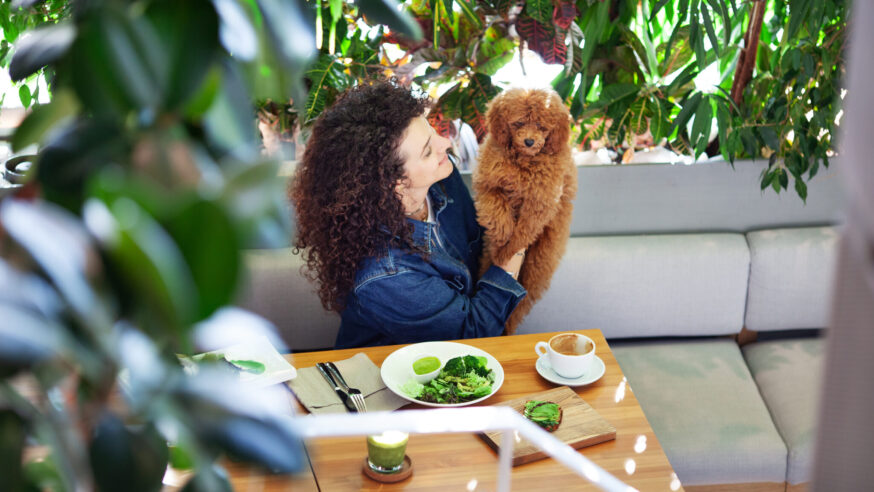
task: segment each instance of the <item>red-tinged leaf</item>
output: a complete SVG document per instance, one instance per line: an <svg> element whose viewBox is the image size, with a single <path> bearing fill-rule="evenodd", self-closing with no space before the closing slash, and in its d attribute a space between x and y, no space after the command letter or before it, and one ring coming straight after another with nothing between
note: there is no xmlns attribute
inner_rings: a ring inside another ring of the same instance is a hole
<svg viewBox="0 0 874 492"><path fill-rule="evenodd" d="M553 20L554 24L565 30L569 28L571 24L579 14L574 1L560 0L556 5L553 14Z"/></svg>
<svg viewBox="0 0 874 492"><path fill-rule="evenodd" d="M529 49L539 54L545 63L550 64L564 64L566 59L567 48L564 43L565 35L563 31L542 25L531 17L525 16L520 16L516 24L517 31L523 39L527 42Z"/></svg>
<svg viewBox="0 0 874 492"><path fill-rule="evenodd" d="M500 92L498 88L491 84L491 77L481 74L475 74L471 79L466 91L462 94L466 96L461 105L462 119L470 125L476 134L478 141L482 142L487 133L486 116L487 106L490 101Z"/></svg>
<svg viewBox="0 0 874 492"><path fill-rule="evenodd" d="M451 138L451 134L453 126L451 120L445 116L441 110L435 107L429 114L427 118L429 122L438 134L446 138Z"/></svg>

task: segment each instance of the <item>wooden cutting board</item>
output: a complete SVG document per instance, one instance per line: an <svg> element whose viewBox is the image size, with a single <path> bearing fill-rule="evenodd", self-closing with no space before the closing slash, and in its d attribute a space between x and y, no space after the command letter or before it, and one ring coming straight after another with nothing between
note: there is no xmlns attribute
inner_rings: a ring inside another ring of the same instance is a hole
<svg viewBox="0 0 874 492"><path fill-rule="evenodd" d="M522 414L527 401L532 400L549 401L559 404L563 412L563 417L560 425L552 434L557 438L576 449L615 439L616 435L616 428L600 416L594 409L566 385L553 389L497 404L510 407ZM515 443L512 464L515 466L545 458L547 454L526 440L521 438L521 442ZM490 447L498 451L500 446L501 436L500 430L480 435Z"/></svg>

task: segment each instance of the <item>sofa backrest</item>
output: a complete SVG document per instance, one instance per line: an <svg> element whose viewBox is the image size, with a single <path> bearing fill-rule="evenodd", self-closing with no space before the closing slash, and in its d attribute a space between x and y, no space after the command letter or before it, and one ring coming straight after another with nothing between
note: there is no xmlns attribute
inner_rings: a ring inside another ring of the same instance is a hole
<svg viewBox="0 0 874 492"><path fill-rule="evenodd" d="M775 253L766 259L768 234L751 233L750 248L742 235L751 230L841 223L843 212L843 192L836 176L837 160L809 183L809 197L805 205L793 192L759 192L759 176L766 162L739 161L732 167L722 162L676 165L585 166L578 168L579 190L576 199L568 251L548 290L520 328L522 333L597 327L609 338L737 333L744 324L750 251L753 247L753 284L746 314L750 329L783 329L794 323L822 326L829 301L813 291L829 292L829 283L823 281L831 267L806 274L796 268L804 261ZM339 327L339 315L324 311L314 291L314 286L300 274L301 260L287 249L246 251L246 280L237 303L275 323L288 346L297 351L332 347ZM798 319L768 311L771 275L786 275L795 271L794 283L804 274L821 286L805 292L822 303L809 302L802 296L786 299L785 311L804 304L807 310L794 312ZM470 175L462 175L469 185Z"/></svg>
<svg viewBox="0 0 874 492"><path fill-rule="evenodd" d="M825 328L829 320L833 281L837 253L838 230L833 227L815 227L811 228L792 228L756 231L747 234L751 259L750 274L745 321L747 328L754 331L767 331L815 328Z"/></svg>
<svg viewBox="0 0 874 492"><path fill-rule="evenodd" d="M722 233L591 237L570 239L567 250L548 290L519 328L520 333L545 332L594 328L601 329L606 338L721 335L737 333L742 329L750 258L746 240L742 234Z"/></svg>
<svg viewBox="0 0 874 492"><path fill-rule="evenodd" d="M578 168L578 188L571 227L571 236L591 236L715 232L745 232L770 228L828 225L843 222L844 194L837 172L841 161L836 157L828 169L821 169L818 175L808 183L808 199L804 203L791 188L778 194L770 190L760 191L761 172L767 167L767 161L736 161L733 166L721 161L697 163L693 165L639 164L634 165L582 166ZM462 175L470 183L470 175Z"/></svg>
<svg viewBox="0 0 874 492"><path fill-rule="evenodd" d="M316 293L314 285L301 274L302 258L298 255L293 255L291 248L267 250L249 250L244 253L245 274L238 305L264 317L273 323L278 329L280 335L290 349L294 351L302 351L328 348L333 347L340 322L339 314L324 310Z"/></svg>

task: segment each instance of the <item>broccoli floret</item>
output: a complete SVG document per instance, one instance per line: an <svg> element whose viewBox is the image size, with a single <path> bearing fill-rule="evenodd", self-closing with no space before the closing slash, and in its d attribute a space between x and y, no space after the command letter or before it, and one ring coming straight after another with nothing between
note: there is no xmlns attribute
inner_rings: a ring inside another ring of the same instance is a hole
<svg viewBox="0 0 874 492"><path fill-rule="evenodd" d="M464 357L454 357L456 358L449 359L444 366L441 373L446 375L462 377L467 372L464 361Z"/></svg>
<svg viewBox="0 0 874 492"><path fill-rule="evenodd" d="M486 357L481 356L468 355L463 357L467 372L471 371L475 371L479 375L486 378L490 370L486 367L487 361Z"/></svg>

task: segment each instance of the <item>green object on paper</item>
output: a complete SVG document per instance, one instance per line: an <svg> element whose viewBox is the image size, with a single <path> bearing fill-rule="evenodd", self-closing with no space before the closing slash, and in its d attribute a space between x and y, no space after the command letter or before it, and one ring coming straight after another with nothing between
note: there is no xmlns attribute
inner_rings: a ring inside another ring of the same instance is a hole
<svg viewBox="0 0 874 492"><path fill-rule="evenodd" d="M227 360L230 364L244 371L249 372L256 374L261 374L265 372L266 368L264 364L260 362L252 360Z"/></svg>

